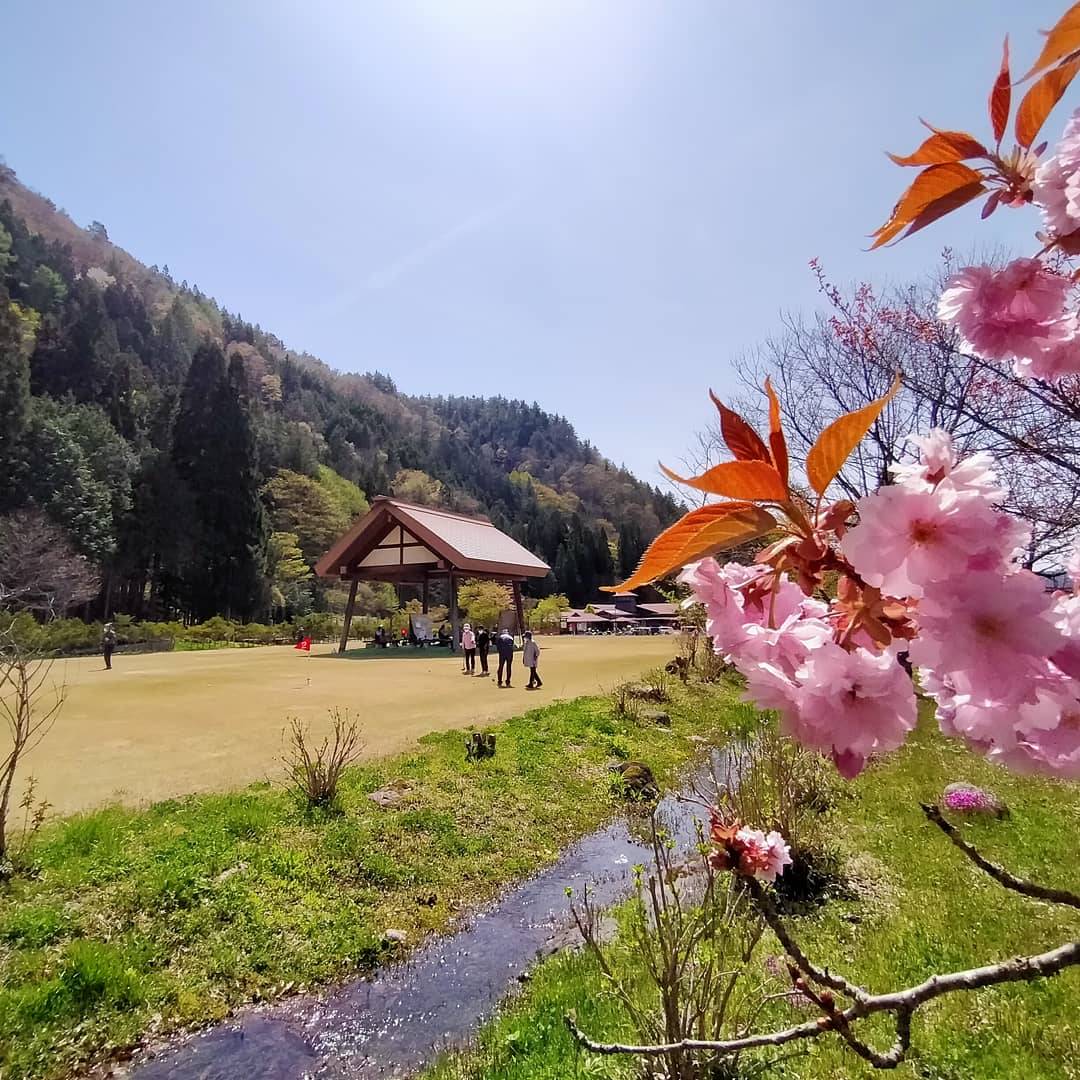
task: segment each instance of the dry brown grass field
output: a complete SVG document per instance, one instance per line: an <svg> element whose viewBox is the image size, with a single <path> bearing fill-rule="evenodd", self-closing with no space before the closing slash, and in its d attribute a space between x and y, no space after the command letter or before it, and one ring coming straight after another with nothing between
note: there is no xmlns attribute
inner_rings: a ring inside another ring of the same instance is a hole
<svg viewBox="0 0 1080 1080"><path fill-rule="evenodd" d="M56 662L52 676L66 684L67 700L52 731L28 759L23 775L31 773L38 779L38 794L64 814L115 801L137 804L199 791L228 790L257 780L281 778L282 732L290 716L303 719L317 739L328 729L328 708L346 708L361 725L366 755L379 756L403 750L427 732L501 720L554 700L601 692L670 658L676 648L672 637L659 637L541 638L543 690L527 693L519 655L515 659L513 689L500 691L494 681L462 676L460 659L433 650L421 657L336 658L333 646L315 646L310 657L284 646L115 656L113 671L105 671L99 657Z"/></svg>

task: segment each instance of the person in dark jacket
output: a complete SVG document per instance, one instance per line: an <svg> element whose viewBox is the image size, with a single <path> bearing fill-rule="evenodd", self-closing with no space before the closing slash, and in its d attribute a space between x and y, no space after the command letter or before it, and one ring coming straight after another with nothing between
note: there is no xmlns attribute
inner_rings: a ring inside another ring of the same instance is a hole
<svg viewBox="0 0 1080 1080"><path fill-rule="evenodd" d="M104 624L101 642L104 662L106 670L111 670L112 664L112 656L117 643L117 635L114 623L110 621Z"/></svg>
<svg viewBox="0 0 1080 1080"><path fill-rule="evenodd" d="M476 635L476 642L478 655L480 666L480 676L489 676L488 657L491 640L491 635L489 631L486 627L481 627Z"/></svg>
<svg viewBox="0 0 1080 1080"><path fill-rule="evenodd" d="M496 648L499 660L497 679L499 687L511 688L511 675L514 652L514 639L505 628L496 639Z"/></svg>

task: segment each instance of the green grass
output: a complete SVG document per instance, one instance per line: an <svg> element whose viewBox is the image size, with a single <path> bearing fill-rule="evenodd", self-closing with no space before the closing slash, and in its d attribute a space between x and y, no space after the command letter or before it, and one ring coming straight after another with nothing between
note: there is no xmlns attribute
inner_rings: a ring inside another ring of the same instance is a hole
<svg viewBox="0 0 1080 1080"><path fill-rule="evenodd" d="M338 813L309 814L282 788L266 783L232 794L191 796L136 810L115 806L49 825L31 848L32 873L18 877L0 893L0 1073L6 1080L63 1076L136 1041L147 1032L217 1019L237 1004L367 970L384 956L383 931L405 929L410 941L445 927L458 905L480 902L512 881L535 872L576 837L602 823L614 811L607 763L612 742L669 779L696 749L690 735L716 735L747 715L731 687L677 692L670 732L616 717L607 698L553 704L499 725L495 760L466 765L461 731L429 735L413 753L355 767L344 778ZM409 781L412 788L398 809L380 809L366 796L396 778Z"/></svg>
<svg viewBox="0 0 1080 1080"><path fill-rule="evenodd" d="M939 737L926 722L906 748L860 777L830 813L830 830L856 879L861 898L830 903L813 916L790 921L797 937L813 957L877 991L900 988L941 970L986 963L1018 953L1052 948L1080 932L1080 917L1009 894L972 867L922 815L917 802L936 800L945 784L961 779L990 787L1004 798L1013 812L1008 820L972 820L963 830L988 856L1044 883L1077 889L1080 879L1080 787L1008 774ZM911 1058L891 1075L913 1080L1073 1080L1080 1075L1080 970L1075 968L1054 979L945 997L916 1014ZM541 964L525 993L482 1031L475 1045L465 1056L441 1063L427 1074L429 1080L548 1080L577 1077L632 1077L630 1063L578 1054L562 1026L563 1015L574 1008L583 1027L600 1038L633 1038L633 1033L589 958L574 952ZM830 1035L803 1045L803 1053L768 1073L801 1080L879 1076ZM808 1014L780 1004L768 1019L777 1027L805 1019ZM775 991L786 988L762 969L751 973ZM883 1028L867 1028L881 1048L892 1043ZM613 957L633 971L625 950L612 950ZM764 952L780 953L774 942Z"/></svg>

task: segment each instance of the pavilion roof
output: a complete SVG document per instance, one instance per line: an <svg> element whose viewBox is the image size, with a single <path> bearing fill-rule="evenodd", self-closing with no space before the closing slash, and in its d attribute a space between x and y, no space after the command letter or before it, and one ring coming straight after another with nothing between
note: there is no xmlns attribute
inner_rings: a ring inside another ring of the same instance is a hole
<svg viewBox="0 0 1080 1080"><path fill-rule="evenodd" d="M315 565L318 576L400 581L447 574L452 570L470 576L512 579L546 577L549 566L486 519L461 515L437 508L421 506L380 495L373 500L371 510L357 521Z"/></svg>

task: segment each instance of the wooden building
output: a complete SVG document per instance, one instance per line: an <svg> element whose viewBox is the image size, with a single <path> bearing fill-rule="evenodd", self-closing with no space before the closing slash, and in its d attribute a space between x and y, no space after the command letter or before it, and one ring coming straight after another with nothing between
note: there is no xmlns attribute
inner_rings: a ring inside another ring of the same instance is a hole
<svg viewBox="0 0 1080 1080"><path fill-rule="evenodd" d="M354 611L358 582L375 581L420 588L423 612L428 612L430 582L437 580L449 581L452 635L451 648L456 649L459 641L457 589L461 579L489 579L511 584L520 632L525 627L520 585L525 579L546 577L550 570L549 566L486 519L461 515L437 508L415 505L385 496L377 496L367 514L358 519L316 564L317 575L351 583L339 651L344 653Z"/></svg>

